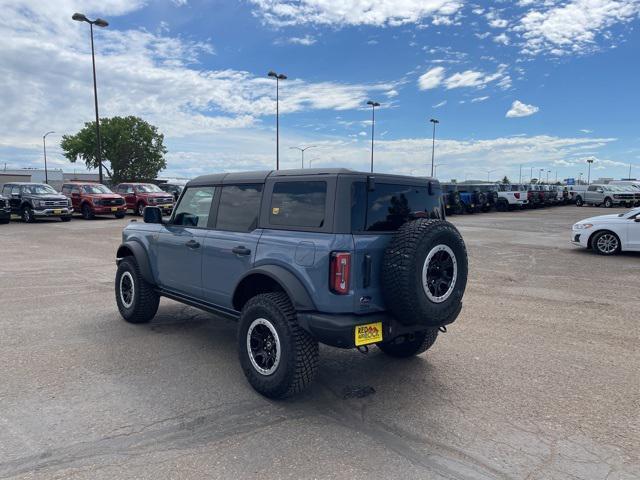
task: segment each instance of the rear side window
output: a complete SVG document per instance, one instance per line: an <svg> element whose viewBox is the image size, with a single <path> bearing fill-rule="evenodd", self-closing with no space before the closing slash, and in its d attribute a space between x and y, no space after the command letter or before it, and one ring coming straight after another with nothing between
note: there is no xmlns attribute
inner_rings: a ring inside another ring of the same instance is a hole
<svg viewBox="0 0 640 480"><path fill-rule="evenodd" d="M273 225L282 226L317 228L323 227L325 219L325 208L327 189L327 183L323 181L293 181L275 183L271 201L269 222Z"/></svg>
<svg viewBox="0 0 640 480"><path fill-rule="evenodd" d="M262 184L246 184L244 185L229 185L223 186L218 211L216 229L221 230L241 232L250 232L257 228L261 200Z"/></svg>
<svg viewBox="0 0 640 480"><path fill-rule="evenodd" d="M362 182L353 182L352 187L352 200L351 213L352 231L383 232L396 230L406 222L419 217L433 217L438 216L439 206L438 199L434 196L429 196L426 186L415 186L392 184L376 183L375 190L367 192L366 184Z"/></svg>

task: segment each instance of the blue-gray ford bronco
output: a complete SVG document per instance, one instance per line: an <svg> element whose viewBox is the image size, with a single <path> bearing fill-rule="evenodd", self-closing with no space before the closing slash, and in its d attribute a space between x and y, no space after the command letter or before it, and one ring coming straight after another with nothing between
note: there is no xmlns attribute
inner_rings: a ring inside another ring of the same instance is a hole
<svg viewBox="0 0 640 480"><path fill-rule="evenodd" d="M435 179L385 174L371 174L342 169L308 169L216 174L201 176L187 183L169 219L164 219L157 207L145 207L144 223L132 221L123 231L123 241L117 250L116 299L121 316L130 323L148 323L156 314L161 296L214 313L238 320L238 349L241 366L250 384L261 394L279 399L301 391L311 383L317 370L320 343L342 348L357 348L365 353L372 344L391 357L407 357L423 353L433 345L439 333L458 317L467 280L468 265L466 247L457 229L446 220L439 182Z"/></svg>

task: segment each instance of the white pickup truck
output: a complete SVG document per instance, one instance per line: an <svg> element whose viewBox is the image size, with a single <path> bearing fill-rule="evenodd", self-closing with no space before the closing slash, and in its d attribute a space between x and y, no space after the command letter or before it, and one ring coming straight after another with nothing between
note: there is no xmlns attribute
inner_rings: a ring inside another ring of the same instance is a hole
<svg viewBox="0 0 640 480"><path fill-rule="evenodd" d="M507 211L513 209L518 209L525 208L528 203L528 195L526 187L524 185L514 184L497 184L498 197L496 205L496 209L499 211Z"/></svg>

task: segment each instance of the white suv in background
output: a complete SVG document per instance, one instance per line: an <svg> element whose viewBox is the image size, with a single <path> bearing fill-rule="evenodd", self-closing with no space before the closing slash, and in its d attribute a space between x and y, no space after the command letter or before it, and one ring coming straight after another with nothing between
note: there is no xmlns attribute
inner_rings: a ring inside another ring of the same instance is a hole
<svg viewBox="0 0 640 480"><path fill-rule="evenodd" d="M603 255L612 255L624 251L640 251L640 208L636 208L624 213L605 215L588 218L580 221L573 225L571 241L575 244L592 249L597 253Z"/></svg>

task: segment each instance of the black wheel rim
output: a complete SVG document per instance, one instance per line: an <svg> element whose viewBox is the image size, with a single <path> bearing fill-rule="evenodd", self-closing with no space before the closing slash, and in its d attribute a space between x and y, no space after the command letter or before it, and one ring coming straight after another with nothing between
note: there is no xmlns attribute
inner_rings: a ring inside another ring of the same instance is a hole
<svg viewBox="0 0 640 480"><path fill-rule="evenodd" d="M133 304L135 288L132 276L130 272L126 271L121 275L120 281L120 298L122 303L126 308L130 308Z"/></svg>
<svg viewBox="0 0 640 480"><path fill-rule="evenodd" d="M442 303L450 296L454 289L457 277L457 263L454 252L447 245L437 245L428 254L423 267L423 273L422 277L423 283L423 289L429 300L435 303Z"/></svg>
<svg viewBox="0 0 640 480"><path fill-rule="evenodd" d="M273 325L267 319L260 318L253 321L248 330L247 335L247 346L249 357L254 368L262 375L271 375L278 367L280 360L281 350L279 337Z"/></svg>

